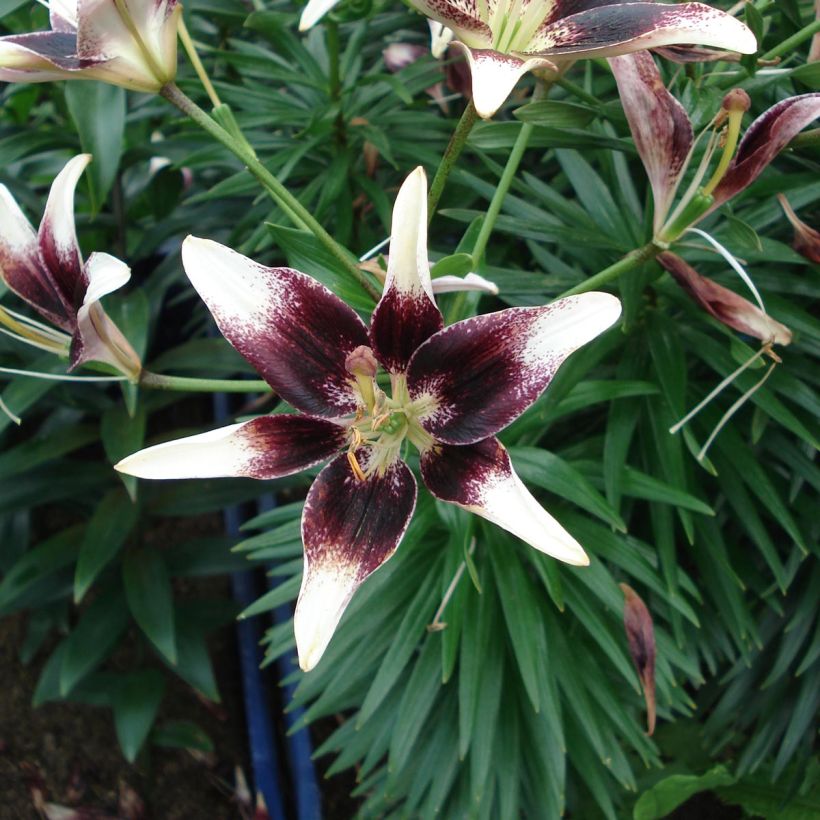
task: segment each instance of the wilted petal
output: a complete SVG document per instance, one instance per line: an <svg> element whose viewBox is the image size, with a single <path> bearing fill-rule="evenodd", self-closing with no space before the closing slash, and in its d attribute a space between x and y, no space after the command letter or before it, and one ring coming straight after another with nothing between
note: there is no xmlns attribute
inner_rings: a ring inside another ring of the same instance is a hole
<svg viewBox="0 0 820 820"><path fill-rule="evenodd" d="M308 0L308 1L302 12L299 24L299 31L305 32L314 25L340 2L340 0Z"/></svg>
<svg viewBox="0 0 820 820"><path fill-rule="evenodd" d="M77 184L81 175L92 159L91 154L81 154L69 161L53 182L44 214L39 228L38 239L41 257L60 291L64 302L76 311L84 301L86 284L82 274L83 263L77 239L74 216L74 198Z"/></svg>
<svg viewBox="0 0 820 820"><path fill-rule="evenodd" d="M489 49L477 49L469 47L455 40L452 45L460 48L466 55L469 63L472 82L472 97L477 113L484 119L490 119L505 101L520 78L529 71L540 68L555 68L554 62L539 56L526 57L522 59L513 55L505 54Z"/></svg>
<svg viewBox="0 0 820 820"><path fill-rule="evenodd" d="M740 332L754 337L766 343L789 344L792 338L792 332L787 327L773 319L749 301L734 292L699 274L687 263L674 253L664 252L657 257L659 262L703 309L719 321Z"/></svg>
<svg viewBox="0 0 820 820"><path fill-rule="evenodd" d="M305 552L305 568L294 620L295 634L301 669L308 671L317 664L325 650L345 609L359 585L394 554L412 517L416 498L416 485L412 473L403 462L397 461L381 475L376 474L363 481L356 478L345 455L340 455L324 468L312 486L305 503L302 524L302 533ZM356 453L360 464L366 471L370 456L364 447Z"/></svg>
<svg viewBox="0 0 820 820"><path fill-rule="evenodd" d="M523 540L538 550L573 565L587 565L589 560L585 552L573 537L553 518L543 508L516 475L507 452L497 439L491 438L471 445L461 446L437 444L421 456L422 476L427 487L438 498L458 505L500 526Z"/></svg>
<svg viewBox="0 0 820 820"><path fill-rule="evenodd" d="M654 198L654 225L656 233L660 230L675 194L681 174L687 161L694 137L692 125L684 108L666 89L652 56L647 51L611 58L610 62L618 87L623 107L638 151L648 175Z"/></svg>
<svg viewBox="0 0 820 820"><path fill-rule="evenodd" d="M655 660L656 650L652 617L643 601L631 587L623 583L619 585L624 594L625 601L624 612L624 624L631 656L639 676L647 707L647 734L652 735L655 729L656 717L655 684Z"/></svg>
<svg viewBox="0 0 820 820"><path fill-rule="evenodd" d="M419 167L407 177L398 194L393 210L391 240L387 271L383 295L373 314L370 333L372 347L379 361L392 373L404 372L413 353L419 346L442 327L442 316L434 300L427 254L427 184L423 168Z"/></svg>
<svg viewBox="0 0 820 820"><path fill-rule="evenodd" d="M344 428L326 420L299 415L277 415L263 417L147 448L126 458L115 466L118 471L146 479L164 479L238 477L273 479L296 473L323 461L337 453L345 443L346 435Z"/></svg>
<svg viewBox="0 0 820 820"><path fill-rule="evenodd" d="M50 322L66 331L73 332L74 323L70 305L65 304L48 271L44 268L38 252L37 238L33 228L6 187L0 184L0 277L11 290L31 305Z"/></svg>
<svg viewBox="0 0 820 820"><path fill-rule="evenodd" d="M310 415L337 417L356 409L356 400L345 365L346 357L357 347L368 344L367 330L355 312L341 300L312 278L292 269L264 267L224 246L209 240L188 237L182 246L183 265L192 283L211 311L223 335L255 368L280 396L298 409Z"/></svg>
<svg viewBox="0 0 820 820"><path fill-rule="evenodd" d="M820 116L820 91L786 99L766 111L748 129L741 142L736 155L727 172L714 191L715 207L734 196L751 184L800 131Z"/></svg>
<svg viewBox="0 0 820 820"><path fill-rule="evenodd" d="M141 369L141 360L117 326L106 313L99 301L104 296L117 290L130 280L130 268L123 262L106 253L93 253L84 267L81 277L84 292L83 301L77 313L77 325L71 349L70 363L72 369L87 361L107 362L128 376L137 377Z"/></svg>
<svg viewBox="0 0 820 820"><path fill-rule="evenodd" d="M700 3L669 5L646 2L638 2L599 6L552 22L548 21L538 31L526 50L528 54L560 58L609 57L662 46L681 44L695 44L736 51L742 53L754 53L757 49L756 39L750 30L742 23L726 13Z"/></svg>
<svg viewBox="0 0 820 820"><path fill-rule="evenodd" d="M432 288L434 293L438 294L452 292L478 292L496 295L499 293L499 288L495 283L475 273L468 273L464 277L452 276L443 276L432 279Z"/></svg>
<svg viewBox="0 0 820 820"><path fill-rule="evenodd" d="M470 444L489 437L509 424L530 406L548 385L559 366L574 350L592 340L612 325L620 316L620 301L609 294L593 292L563 299L545 307L513 308L461 321L442 330L426 342L415 354L408 369L408 387L411 398L429 401L433 409L419 421L436 439L452 444Z"/></svg>
<svg viewBox="0 0 820 820"><path fill-rule="evenodd" d="M820 264L820 232L810 227L798 217L783 194L779 194L778 199L787 217L794 228L795 234L793 245L794 249L811 261Z"/></svg>

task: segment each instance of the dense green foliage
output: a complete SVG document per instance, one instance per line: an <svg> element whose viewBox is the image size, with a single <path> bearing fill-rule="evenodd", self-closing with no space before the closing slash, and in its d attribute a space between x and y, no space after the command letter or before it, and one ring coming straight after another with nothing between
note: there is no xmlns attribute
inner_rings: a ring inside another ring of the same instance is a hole
<svg viewBox="0 0 820 820"><path fill-rule="evenodd" d="M814 749L820 681L817 425L819 270L790 247L792 232L774 196L783 191L806 223L820 223L820 144L815 133L791 145L752 187L701 225L744 262L773 316L795 332L781 364L720 432L702 465L695 457L722 414L766 372L759 360L676 436L668 429L754 352L756 345L705 315L653 260L636 267L612 285L624 304L623 325L572 356L536 405L501 435L521 476L593 557L590 568L565 567L496 528L421 491L416 515L398 554L359 591L318 669L301 678L296 696L310 722L332 714L345 717L319 752L335 754L332 772L355 766L365 816L548 817L660 817L700 787L767 817L810 817L820 810ZM172 579L265 562L279 583L248 615L296 599L302 567L299 519L305 475L269 484L232 480L156 485L117 476L108 465L143 445L209 427L209 404L176 394L1 376L3 402L25 420L19 430L0 415L0 616L28 610L27 660L55 630L60 636L33 699L71 698L112 706L124 753L133 759L148 734L164 686L156 664L112 672L105 661L122 640L140 643L206 697L217 698L204 636L232 613L231 607L174 598ZM129 290L105 303L155 372L224 378L252 372L223 340L206 336L209 317L182 274L178 246L187 233L219 240L266 264L288 264L318 278L365 315L374 302L307 233L293 227L236 159L161 99L88 83L3 87L0 117L0 179L38 219L48 186L67 158L84 149L95 154L94 173L77 203L81 246L119 254L135 271ZM424 93L442 74L429 56L391 75L381 55L389 42L427 43L424 19L394 4L344 4L329 23L300 36L289 3L200 0L186 4L186 20L217 90L261 159L340 242L361 255L388 236L393 195L407 172L420 163L433 175L464 104L454 96L446 114ZM462 274L469 253L522 122L535 127L479 272L499 285L499 297L451 294L439 298L447 322L503 307L546 303L651 239L651 199L610 71L603 61L578 64L541 102L525 104L527 80L495 121L476 125L431 223L430 256ZM754 105L744 124L782 98L820 88L820 63L807 65L805 40L774 70L755 71L754 62L677 65L658 60L672 93L683 102L698 132L713 118L728 87L747 89ZM624 635L622 581L637 589L653 614L657 643L658 733L644 733L643 699ZM196 526L169 527L167 519L198 515L260 493L279 492L283 505L247 524L248 538L231 554L225 537L198 538ZM767 53L814 19L811 2L755 2L746 11ZM675 247L698 271L739 292L743 286L725 262L700 240L688 236ZM61 373L66 365L0 337L0 365ZM19 33L45 27L45 10L0 3L5 28ZM268 632L265 648L270 661L294 646L290 624ZM198 80L186 65L178 84L205 106ZM439 619L444 629L427 629L458 572L463 573Z"/></svg>

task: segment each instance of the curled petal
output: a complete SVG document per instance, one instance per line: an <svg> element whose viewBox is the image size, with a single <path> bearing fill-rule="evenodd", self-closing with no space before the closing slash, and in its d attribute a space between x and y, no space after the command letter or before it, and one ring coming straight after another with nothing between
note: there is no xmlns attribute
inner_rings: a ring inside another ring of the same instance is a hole
<svg viewBox="0 0 820 820"><path fill-rule="evenodd" d="M289 268L266 268L218 243L189 236L182 246L183 265L192 283L211 311L223 335L255 368L279 395L299 410L310 415L337 417L356 410L356 400L345 365L346 357L357 347L368 344L367 330L355 312L341 300L309 276Z"/></svg>
<svg viewBox="0 0 820 820"><path fill-rule="evenodd" d="M653 622L650 612L643 601L631 587L623 583L619 585L624 595L624 624L631 656L639 677L644 694L647 708L647 734L653 735L656 719L655 676L655 660L656 652Z"/></svg>
<svg viewBox="0 0 820 820"><path fill-rule="evenodd" d="M430 52L435 59L442 59L449 45L452 41L454 35L453 31L435 20L428 19L428 24L430 32Z"/></svg>
<svg viewBox="0 0 820 820"><path fill-rule="evenodd" d="M130 280L130 269L125 263L105 253L93 253L85 265L81 276L85 291L82 304L77 313L77 325L71 349L70 363L72 369L87 361L105 361L133 379L138 376L142 366L139 356L117 326L106 313L99 301L104 296L117 290Z"/></svg>
<svg viewBox="0 0 820 820"><path fill-rule="evenodd" d="M308 30L337 5L341 0L308 0L308 1L301 14L299 25L299 31L303 32Z"/></svg>
<svg viewBox="0 0 820 820"><path fill-rule="evenodd" d="M421 456L422 476L427 487L437 498L456 504L500 526L523 540L538 550L573 565L587 565L590 561L581 546L555 519L546 512L521 481L513 469L508 453L496 438L490 438L468 446L436 445Z"/></svg>
<svg viewBox="0 0 820 820"><path fill-rule="evenodd" d="M678 183L689 156L694 137L692 125L684 108L666 89L652 56L646 51L609 59L617 83L623 107L637 148L648 175L654 198L654 225L656 234L662 226L677 189Z"/></svg>
<svg viewBox="0 0 820 820"><path fill-rule="evenodd" d="M740 332L754 337L766 343L773 343L788 345L792 339L792 333L789 328L773 319L758 307L734 292L699 274L687 263L674 253L664 252L657 257L659 262L705 311L724 324Z"/></svg>
<svg viewBox="0 0 820 820"><path fill-rule="evenodd" d="M689 3L669 5L646 2L634 2L595 7L554 21L548 20L537 32L526 53L558 58L609 57L657 47L681 44L695 44L753 54L757 49L757 42L751 31L742 23L726 13L700 3Z"/></svg>
<svg viewBox="0 0 820 820"><path fill-rule="evenodd" d="M373 314L370 335L373 349L381 363L392 373L404 372L413 353L419 346L442 327L442 316L434 300L427 254L427 189L425 171L419 166L404 182L397 197L393 212L391 240L387 271L383 295Z"/></svg>
<svg viewBox="0 0 820 820"><path fill-rule="evenodd" d="M263 417L147 448L124 459L115 466L118 471L146 479L211 478L220 477L247 477L259 479L273 479L299 472L331 457L344 445L346 434L344 428L326 420L299 415L278 415Z"/></svg>
<svg viewBox="0 0 820 820"><path fill-rule="evenodd" d="M499 294L499 288L495 283L477 274L471 272L462 277L448 275L435 278L432 282L432 289L435 294L453 292L473 291L495 295Z"/></svg>
<svg viewBox="0 0 820 820"><path fill-rule="evenodd" d="M741 142L736 155L726 174L713 192L715 201L713 208L718 206L749 186L800 131L820 116L820 91L786 99L766 111L748 129Z"/></svg>
<svg viewBox="0 0 820 820"><path fill-rule="evenodd" d="M795 232L795 236L793 244L794 249L812 262L820 264L820 232L810 227L798 217L783 194L779 194L778 199Z"/></svg>
<svg viewBox="0 0 820 820"><path fill-rule="evenodd" d="M312 486L306 500L302 522L302 533L305 552L304 574L295 613L294 624L300 667L307 672L318 663L356 589L394 554L406 530L415 508L416 486L412 473L402 461L396 461L381 474L377 473L362 481L354 475L346 455L340 455L324 468ZM366 471L370 455L365 447L356 452L360 464Z"/></svg>
<svg viewBox="0 0 820 820"><path fill-rule="evenodd" d="M524 59L490 49L481 49L471 48L455 40L452 45L461 49L468 59L472 81L472 97L477 113L484 119L490 119L505 101L520 78L529 71L540 68L556 69L553 62L538 55L532 56L525 55Z"/></svg>
<svg viewBox="0 0 820 820"><path fill-rule="evenodd" d="M438 440L451 444L470 444L489 437L505 427L527 409L548 385L559 366L574 350L590 341L611 326L620 316L620 301L607 293L588 293L562 299L548 306L531 308L513 308L468 319L445 328L420 347L411 361L408 371L408 388L412 398L429 402L431 410L419 419L424 428Z"/></svg>
<svg viewBox="0 0 820 820"><path fill-rule="evenodd" d="M70 306L66 305L49 273L43 265L39 253L36 235L31 225L6 187L0 184L0 278L10 289L33 307L50 322L68 332L74 332L74 322Z"/></svg>
<svg viewBox="0 0 820 820"><path fill-rule="evenodd" d="M83 276L83 263L77 239L74 216L74 198L77 184L81 175L92 159L91 154L81 154L69 161L53 182L44 214L39 228L38 239L41 257L60 291L64 302L75 311L83 304L87 284Z"/></svg>

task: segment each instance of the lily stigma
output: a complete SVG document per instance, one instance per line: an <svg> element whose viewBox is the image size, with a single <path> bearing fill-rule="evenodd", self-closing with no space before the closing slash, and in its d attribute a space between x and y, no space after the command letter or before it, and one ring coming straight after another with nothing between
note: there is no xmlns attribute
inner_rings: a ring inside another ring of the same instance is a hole
<svg viewBox="0 0 820 820"><path fill-rule="evenodd" d="M445 328L433 295L427 248L427 184L420 167L403 183L394 207L388 268L382 298L374 310L369 330L353 309L310 276L290 268L267 268L215 242L189 237L182 247L185 271L213 314L222 333L297 413L279 413L148 448L124 459L116 469L145 479L239 476L273 480L329 460L309 489L301 519L305 566L294 622L300 665L306 672L318 663L356 589L395 553L413 515L417 494L416 478L404 459L410 444L418 450L421 479L434 497L462 507L506 529L540 551L572 564L587 565L589 558L574 538L539 504L516 475L508 453L494 435L519 417L545 390L562 361L615 323L620 315L620 301L607 293L586 293L540 307L510 308L458 322ZM379 380L379 367L390 375Z"/></svg>

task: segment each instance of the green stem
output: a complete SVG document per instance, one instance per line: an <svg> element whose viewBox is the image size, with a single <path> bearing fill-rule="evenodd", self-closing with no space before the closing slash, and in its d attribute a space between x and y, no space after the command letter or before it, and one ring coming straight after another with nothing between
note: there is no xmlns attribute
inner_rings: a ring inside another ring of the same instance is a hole
<svg viewBox="0 0 820 820"><path fill-rule="evenodd" d="M472 99L465 109L453 133L431 184L428 196L428 222L431 221L450 173L465 145L470 132L477 119L477 114Z"/></svg>
<svg viewBox="0 0 820 820"><path fill-rule="evenodd" d="M601 107L601 101L593 95L589 93L581 86L567 79L563 76L559 76L555 81L555 84L562 88L583 101L589 104L597 107Z"/></svg>
<svg viewBox="0 0 820 820"><path fill-rule="evenodd" d="M140 385L146 388L160 390L186 392L214 392L237 393L250 393L271 392L271 388L265 381L257 380L230 380L169 376L157 374L147 371L143 371L140 377Z"/></svg>
<svg viewBox="0 0 820 820"><path fill-rule="evenodd" d="M534 123L524 123L521 127L487 211L472 252L473 267L477 269L480 265L489 240L509 189L525 152L534 127ZM538 82L532 95L531 102L537 102L545 95L548 88L545 84Z"/></svg>
<svg viewBox="0 0 820 820"><path fill-rule="evenodd" d="M297 227L311 231L317 239L340 263L348 275L359 283L374 299L378 299L379 293L357 265L355 260L347 250L338 244L312 215L258 159L252 150L223 129L216 121L181 91L175 83L167 83L160 91L161 95L187 115L210 135L240 159Z"/></svg>
<svg viewBox="0 0 820 820"><path fill-rule="evenodd" d="M622 275L637 268L642 264L652 259L664 250L653 242L650 242L646 245L632 251L617 262L567 291L561 294L561 298L598 289L607 284L617 279Z"/></svg>
<svg viewBox="0 0 820 820"><path fill-rule="evenodd" d="M797 32L763 55L760 59L765 60L771 60L784 55L792 51L804 42L820 32L820 18L809 24Z"/></svg>

